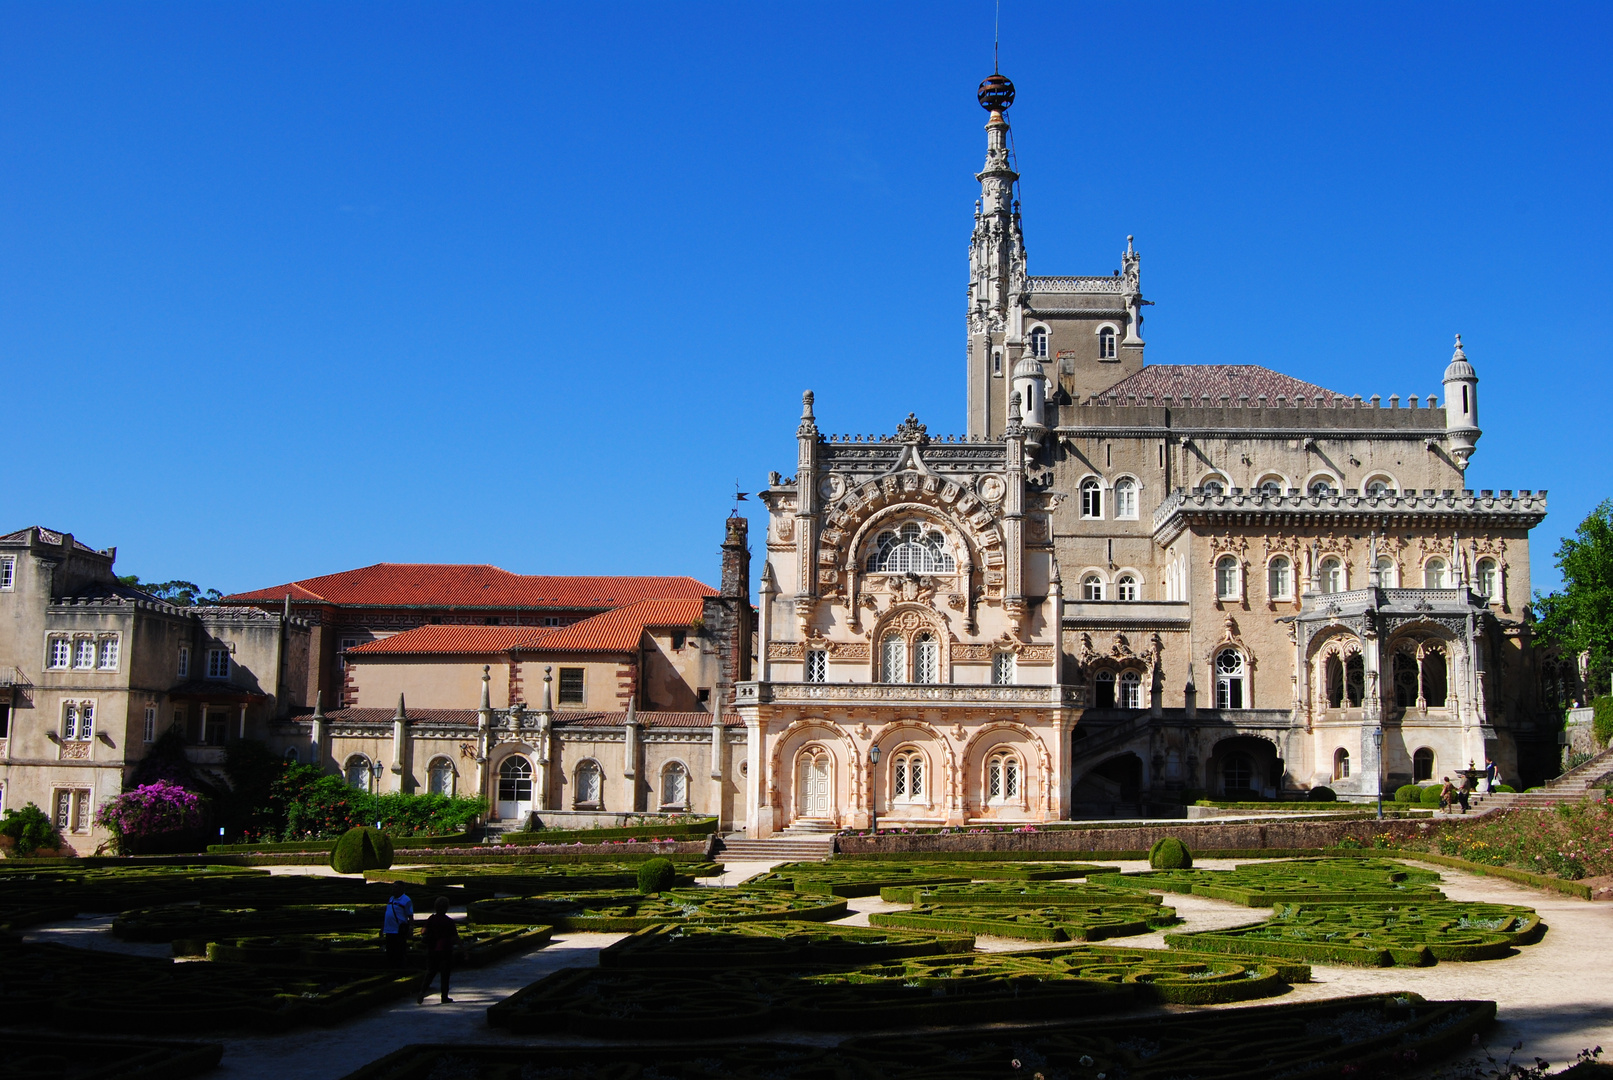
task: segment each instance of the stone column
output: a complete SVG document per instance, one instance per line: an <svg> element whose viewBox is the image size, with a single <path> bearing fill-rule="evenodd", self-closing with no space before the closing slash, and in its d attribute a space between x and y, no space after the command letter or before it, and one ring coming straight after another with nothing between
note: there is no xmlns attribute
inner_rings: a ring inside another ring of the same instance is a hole
<svg viewBox="0 0 1613 1080"><path fill-rule="evenodd" d="M398 705L392 721L392 760L391 771L396 778L393 785L393 790L401 793L407 791L408 779L408 740L407 729L408 723L405 706L404 695L400 693Z"/></svg>
<svg viewBox="0 0 1613 1080"><path fill-rule="evenodd" d="M545 811L550 810L552 711L552 666L545 666L541 707L538 720L537 747L537 789L535 793L536 810Z"/></svg>
<svg viewBox="0 0 1613 1080"><path fill-rule="evenodd" d="M710 788L710 812L718 818L718 832L722 831L723 823L724 780L725 774L724 762L725 754L723 719L722 713L726 688L718 685L714 696L715 704L710 730L710 766L709 770ZM691 775L690 784L694 783Z"/></svg>
<svg viewBox="0 0 1613 1080"><path fill-rule="evenodd" d="M309 756L309 763L323 770L325 764L326 718L322 709L322 691L316 691L314 711L310 719Z"/></svg>
<svg viewBox="0 0 1613 1080"><path fill-rule="evenodd" d="M639 811L640 793L641 787L638 777L638 764L640 726L637 720L632 701L630 699L623 726L624 734L624 749L623 776L628 781L630 796L628 802L628 809L633 812Z"/></svg>

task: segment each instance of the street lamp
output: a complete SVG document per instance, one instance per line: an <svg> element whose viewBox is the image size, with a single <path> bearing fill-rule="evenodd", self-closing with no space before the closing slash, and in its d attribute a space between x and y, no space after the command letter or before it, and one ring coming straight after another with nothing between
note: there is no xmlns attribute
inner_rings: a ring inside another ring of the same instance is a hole
<svg viewBox="0 0 1613 1080"><path fill-rule="evenodd" d="M1375 769L1377 776L1377 817L1380 821L1384 818L1383 809L1383 768L1381 756L1383 741L1383 729L1381 724L1373 728L1372 739L1375 750Z"/></svg>
<svg viewBox="0 0 1613 1080"><path fill-rule="evenodd" d="M869 786L870 818L870 827L872 832L877 834L877 767L880 757L880 747L874 743L869 750L869 760L871 764Z"/></svg>

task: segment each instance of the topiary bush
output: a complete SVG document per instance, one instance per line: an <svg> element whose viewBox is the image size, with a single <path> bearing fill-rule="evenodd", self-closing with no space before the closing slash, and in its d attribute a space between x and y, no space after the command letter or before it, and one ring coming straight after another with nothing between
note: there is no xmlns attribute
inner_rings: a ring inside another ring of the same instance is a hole
<svg viewBox="0 0 1613 1080"><path fill-rule="evenodd" d="M1187 869L1192 867L1192 858L1185 844L1173 837L1165 837L1155 842L1149 850L1149 861L1151 868L1162 870Z"/></svg>
<svg viewBox="0 0 1613 1080"><path fill-rule="evenodd" d="M15 857L24 858L31 856L41 849L55 850L62 847L62 838L47 815L30 801L21 810L6 810L0 820L0 836L9 840L9 854Z"/></svg>
<svg viewBox="0 0 1613 1080"><path fill-rule="evenodd" d="M1336 794L1330 787L1324 786L1318 786L1310 789L1307 795L1308 801L1315 802L1335 802L1337 798Z"/></svg>
<svg viewBox="0 0 1613 1080"><path fill-rule="evenodd" d="M1408 784L1400 787L1396 790L1394 798L1397 803L1415 804L1420 802L1423 789L1421 785L1415 784Z"/></svg>
<svg viewBox="0 0 1613 1080"><path fill-rule="evenodd" d="M670 860L663 858L652 858L641 864L637 872L637 885L640 893L648 895L661 893L673 887L675 883L676 875L675 867Z"/></svg>
<svg viewBox="0 0 1613 1080"><path fill-rule="evenodd" d="M386 834L368 826L361 826L349 830L340 837L332 853L330 865L339 873L354 874L368 870L387 869L393 864L393 846L390 838Z"/></svg>
<svg viewBox="0 0 1613 1080"><path fill-rule="evenodd" d="M1443 786L1439 784L1431 784L1424 787L1420 796L1421 805L1428 807L1438 807L1440 803L1440 794Z"/></svg>
<svg viewBox="0 0 1613 1080"><path fill-rule="evenodd" d="M1495 793L1515 793L1517 789L1510 785L1502 783L1494 786L1492 790Z"/></svg>

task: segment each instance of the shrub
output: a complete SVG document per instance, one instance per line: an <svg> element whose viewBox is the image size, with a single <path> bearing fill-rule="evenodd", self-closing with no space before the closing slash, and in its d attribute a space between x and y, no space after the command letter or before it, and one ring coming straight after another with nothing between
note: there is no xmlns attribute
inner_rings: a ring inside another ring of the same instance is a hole
<svg viewBox="0 0 1613 1080"><path fill-rule="evenodd" d="M1496 793L1515 793L1517 789L1510 785L1502 783L1503 784L1496 784L1492 790Z"/></svg>
<svg viewBox="0 0 1613 1080"><path fill-rule="evenodd" d="M1310 789L1307 795L1308 801L1315 802L1332 802L1336 801L1336 793L1330 788L1326 786L1318 786Z"/></svg>
<svg viewBox="0 0 1613 1080"><path fill-rule="evenodd" d="M1422 786L1417 784L1408 784L1400 787L1396 790L1394 798L1397 803L1415 804L1420 802L1422 794Z"/></svg>
<svg viewBox="0 0 1613 1080"><path fill-rule="evenodd" d="M206 800L194 792L159 779L115 797L101 806L96 814L96 823L111 831L117 852L124 855L149 852L154 849L178 849L188 846L198 850L203 839L200 831L206 823Z"/></svg>
<svg viewBox="0 0 1613 1080"><path fill-rule="evenodd" d="M340 837L332 853L331 865L338 873L351 874L368 870L389 868L393 860L393 849L391 839L385 833L367 826L361 826L349 830Z"/></svg>
<svg viewBox="0 0 1613 1080"><path fill-rule="evenodd" d="M1338 842L1338 848L1356 850L1364 849L1365 845L1362 841L1353 836L1346 835Z"/></svg>
<svg viewBox="0 0 1613 1080"><path fill-rule="evenodd" d="M1593 735L1599 746L1607 746L1613 738L1613 696L1604 695L1593 699Z"/></svg>
<svg viewBox="0 0 1613 1080"><path fill-rule="evenodd" d="M1192 867L1192 858L1185 844L1173 837L1165 837L1155 842L1149 850L1149 861L1151 868L1164 870L1187 869Z"/></svg>
<svg viewBox="0 0 1613 1080"><path fill-rule="evenodd" d="M1424 787L1421 793L1420 801L1423 806L1430 807L1437 807L1440 803L1442 784L1431 784Z"/></svg>
<svg viewBox="0 0 1613 1080"><path fill-rule="evenodd" d="M641 894L658 894L673 887L677 874L671 861L664 858L652 858L641 864L637 872L637 886Z"/></svg>
<svg viewBox="0 0 1613 1080"><path fill-rule="evenodd" d="M41 849L59 849L64 842L48 816L30 801L21 810L6 810L0 820L0 836L12 840L12 854L16 857L29 857Z"/></svg>

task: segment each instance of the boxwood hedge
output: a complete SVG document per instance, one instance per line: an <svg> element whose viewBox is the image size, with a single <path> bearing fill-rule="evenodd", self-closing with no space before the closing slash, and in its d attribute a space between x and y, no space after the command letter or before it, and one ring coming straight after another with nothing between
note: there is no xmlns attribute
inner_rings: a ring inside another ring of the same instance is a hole
<svg viewBox="0 0 1613 1080"><path fill-rule="evenodd" d="M663 923L717 924L735 922L801 920L826 922L846 915L846 901L784 892L755 892L713 888L705 889L676 889L655 895L619 892L583 892L524 899L502 899L479 901L468 906L472 921L485 924L543 923L568 931L632 931Z"/></svg>
<svg viewBox="0 0 1613 1080"><path fill-rule="evenodd" d="M971 953L975 939L972 935L941 932L919 933L864 927L786 922L751 922L721 925L659 925L640 930L600 951L599 962L603 968L653 968L673 970L745 967L845 967L923 956Z"/></svg>
<svg viewBox="0 0 1613 1080"><path fill-rule="evenodd" d="M1178 922L1174 909L1155 904L1115 903L1098 906L1052 906L996 905L986 903L947 905L917 904L908 911L872 913L869 917L870 925L925 931L943 931L997 936L1044 942L1095 941L1113 937L1141 934Z"/></svg>

